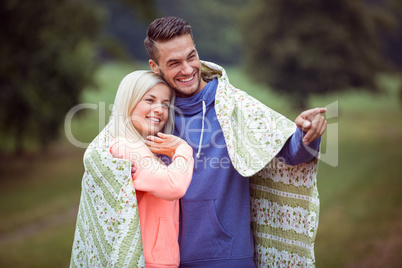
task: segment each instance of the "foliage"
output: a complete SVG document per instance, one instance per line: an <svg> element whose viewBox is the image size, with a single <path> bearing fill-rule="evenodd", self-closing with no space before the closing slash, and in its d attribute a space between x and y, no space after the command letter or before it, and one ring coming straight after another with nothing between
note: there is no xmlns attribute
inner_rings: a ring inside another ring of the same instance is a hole
<svg viewBox="0 0 402 268"><path fill-rule="evenodd" d="M118 0L122 3L130 8L141 20L148 21L152 19L154 17L159 15L157 11L156 5L154 0Z"/></svg>
<svg viewBox="0 0 402 268"><path fill-rule="evenodd" d="M192 27L195 42L201 59L223 64L238 64L242 61L243 52L241 45L241 38L238 29L238 23L237 18L243 8L249 5L248 1L240 0L215 0L193 1L177 0L166 2L168 1L159 0L159 8L164 16L177 16L182 18L188 22Z"/></svg>
<svg viewBox="0 0 402 268"><path fill-rule="evenodd" d="M109 12L109 17L105 24L105 35L118 39L130 54L133 58L147 61L149 57L143 44L148 26L154 19L164 16L175 16L185 19L192 27L198 51L202 59L222 63L237 64L241 62L242 56L241 41L240 34L237 29L237 16L241 11L243 7L248 5L250 1L236 0L210 0L196 1L174 0L167 1L161 0L148 1L138 0L134 1L130 0L122 0L118 1L108 0L96 0L106 6ZM138 6L143 2L147 2L147 7L142 7ZM143 9L148 10L143 13Z"/></svg>
<svg viewBox="0 0 402 268"><path fill-rule="evenodd" d="M80 94L84 87L92 82L94 72L96 68L95 52L94 48L99 31L102 17L102 12L87 0L65 0L57 1L45 0L31 1L5 0L0 2L0 20L2 27L0 49L0 86L1 90L0 107L0 125L16 144L16 149L21 150L24 137L39 142L41 146L46 146L52 139L56 138L66 112L79 101Z"/></svg>
<svg viewBox="0 0 402 268"><path fill-rule="evenodd" d="M370 0L369 2L370 12L374 14L376 20L376 24L379 25L378 29L380 33L380 39L382 51L383 55L393 68L396 69L402 70L402 51L400 48L402 45L402 2L399 0Z"/></svg>
<svg viewBox="0 0 402 268"><path fill-rule="evenodd" d="M399 39L399 44L398 46L398 41L394 42L397 44L393 47L394 49L392 55L393 57L396 50L399 56L399 67L402 68L402 49L401 51L400 46L402 43L402 2L399 0L389 0L390 2L390 7L396 14L395 16L399 18L399 31L400 32L396 31L396 35L394 35L394 39L400 38ZM399 99L402 106L402 83L399 88Z"/></svg>
<svg viewBox="0 0 402 268"><path fill-rule="evenodd" d="M159 16L158 10L154 0L92 0L98 5L104 7L107 11L107 15L104 22L102 32L102 44L101 51L103 60L115 60L128 62L133 60L133 58L140 59L147 59L145 48L143 44L148 23L152 21L154 18Z"/></svg>
<svg viewBox="0 0 402 268"><path fill-rule="evenodd" d="M243 35L246 52L246 65L250 74L258 81L268 84L278 91L293 97L294 105L299 108L304 108L310 94L320 94L336 90L345 90L351 87L368 89L373 91L377 90L375 77L385 66L379 48L377 26L373 13L368 12L367 7L360 1L339 0L329 1L308 0L304 1L280 0L265 1L257 0L253 8L244 19Z"/></svg>

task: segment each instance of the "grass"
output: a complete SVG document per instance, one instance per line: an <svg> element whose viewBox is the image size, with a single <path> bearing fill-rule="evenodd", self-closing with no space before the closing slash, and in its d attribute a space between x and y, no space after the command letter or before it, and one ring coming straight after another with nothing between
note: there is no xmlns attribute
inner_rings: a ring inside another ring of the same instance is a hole
<svg viewBox="0 0 402 268"><path fill-rule="evenodd" d="M337 94L323 98L315 98L312 103L328 103L333 100L338 100L339 110L339 116L328 121L339 125L339 166L333 167L321 162L319 173L319 188L321 199L321 207L320 224L316 244L317 263L322 267L399 267L399 254L402 250L402 242L390 242L396 237L402 238L402 203L400 196L402 189L402 172L400 168L401 160L402 136L401 105L397 99L400 80L390 76L381 79L384 92L378 95L370 95L366 93L356 92ZM390 255L386 260L378 256ZM384 250L386 244L391 246L388 250Z"/></svg>
<svg viewBox="0 0 402 268"><path fill-rule="evenodd" d="M0 201L1 205L0 214L0 261L0 267L67 267L72 244L73 234L80 193L80 183L82 175L82 155L83 151L61 145L44 155L33 154L18 158L12 157L3 157L0 171L4 176L0 181Z"/></svg>
<svg viewBox="0 0 402 268"><path fill-rule="evenodd" d="M0 258L1 267L35 267L39 268L48 267L69 267L69 260L72 244L72 237L76 220L72 219L57 226L53 226L37 232L33 235L29 236L22 240L13 241L4 245L0 246L1 253Z"/></svg>
<svg viewBox="0 0 402 268"><path fill-rule="evenodd" d="M316 243L317 267L400 267L399 254L402 250L402 201L400 197L402 190L401 150L402 146L402 110L397 95L401 81L392 76L383 76L380 81L385 92L374 96L366 93L353 91L321 97L311 98L311 107L332 105L332 117L328 119L329 126L337 127L337 136L339 143L337 147L339 161L336 166L320 161L318 184L321 200L320 221ZM83 169L82 158L84 149L72 146L66 137L46 153L33 153L23 157L2 156L0 167L0 248L0 267L68 267L74 231L76 212L78 206ZM103 66L97 75L99 90L86 90L83 96L83 102L97 105L95 109L87 109L79 115L74 115L71 126L71 132L75 140L85 143L90 142L97 134L110 114L109 105L113 103L115 92L123 76L137 67L128 65L111 64ZM228 68L229 77L236 87L243 89L272 108L292 119L298 114L289 107L287 99L274 93L248 79L236 68ZM327 150L329 135L323 137L322 149L324 154L331 153L332 148Z"/></svg>

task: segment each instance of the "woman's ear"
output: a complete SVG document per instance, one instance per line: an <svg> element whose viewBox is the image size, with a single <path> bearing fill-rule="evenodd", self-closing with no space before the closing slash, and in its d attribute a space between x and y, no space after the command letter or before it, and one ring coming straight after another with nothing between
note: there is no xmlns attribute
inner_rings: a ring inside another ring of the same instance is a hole
<svg viewBox="0 0 402 268"><path fill-rule="evenodd" d="M150 67L152 71L156 74L160 75L158 64L157 64L151 59L150 58L149 63Z"/></svg>

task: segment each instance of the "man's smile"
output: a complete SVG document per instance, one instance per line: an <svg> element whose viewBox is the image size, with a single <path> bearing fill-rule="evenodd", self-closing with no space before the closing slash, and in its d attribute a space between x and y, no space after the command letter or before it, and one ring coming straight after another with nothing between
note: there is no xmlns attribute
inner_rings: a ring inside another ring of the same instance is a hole
<svg viewBox="0 0 402 268"><path fill-rule="evenodd" d="M191 77L185 78L178 78L177 80L182 83L187 83L192 81L193 79L194 81L195 76L195 72Z"/></svg>

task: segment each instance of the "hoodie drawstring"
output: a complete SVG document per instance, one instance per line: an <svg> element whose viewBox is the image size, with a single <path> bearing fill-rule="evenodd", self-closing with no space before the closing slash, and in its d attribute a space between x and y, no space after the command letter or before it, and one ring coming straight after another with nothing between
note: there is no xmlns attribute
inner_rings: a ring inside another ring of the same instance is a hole
<svg viewBox="0 0 402 268"><path fill-rule="evenodd" d="M202 116L202 126L199 145L198 151L196 157L198 159L199 159L201 151L202 142L203 140L204 124L205 119L206 107L205 100L202 100L203 111Z"/></svg>

